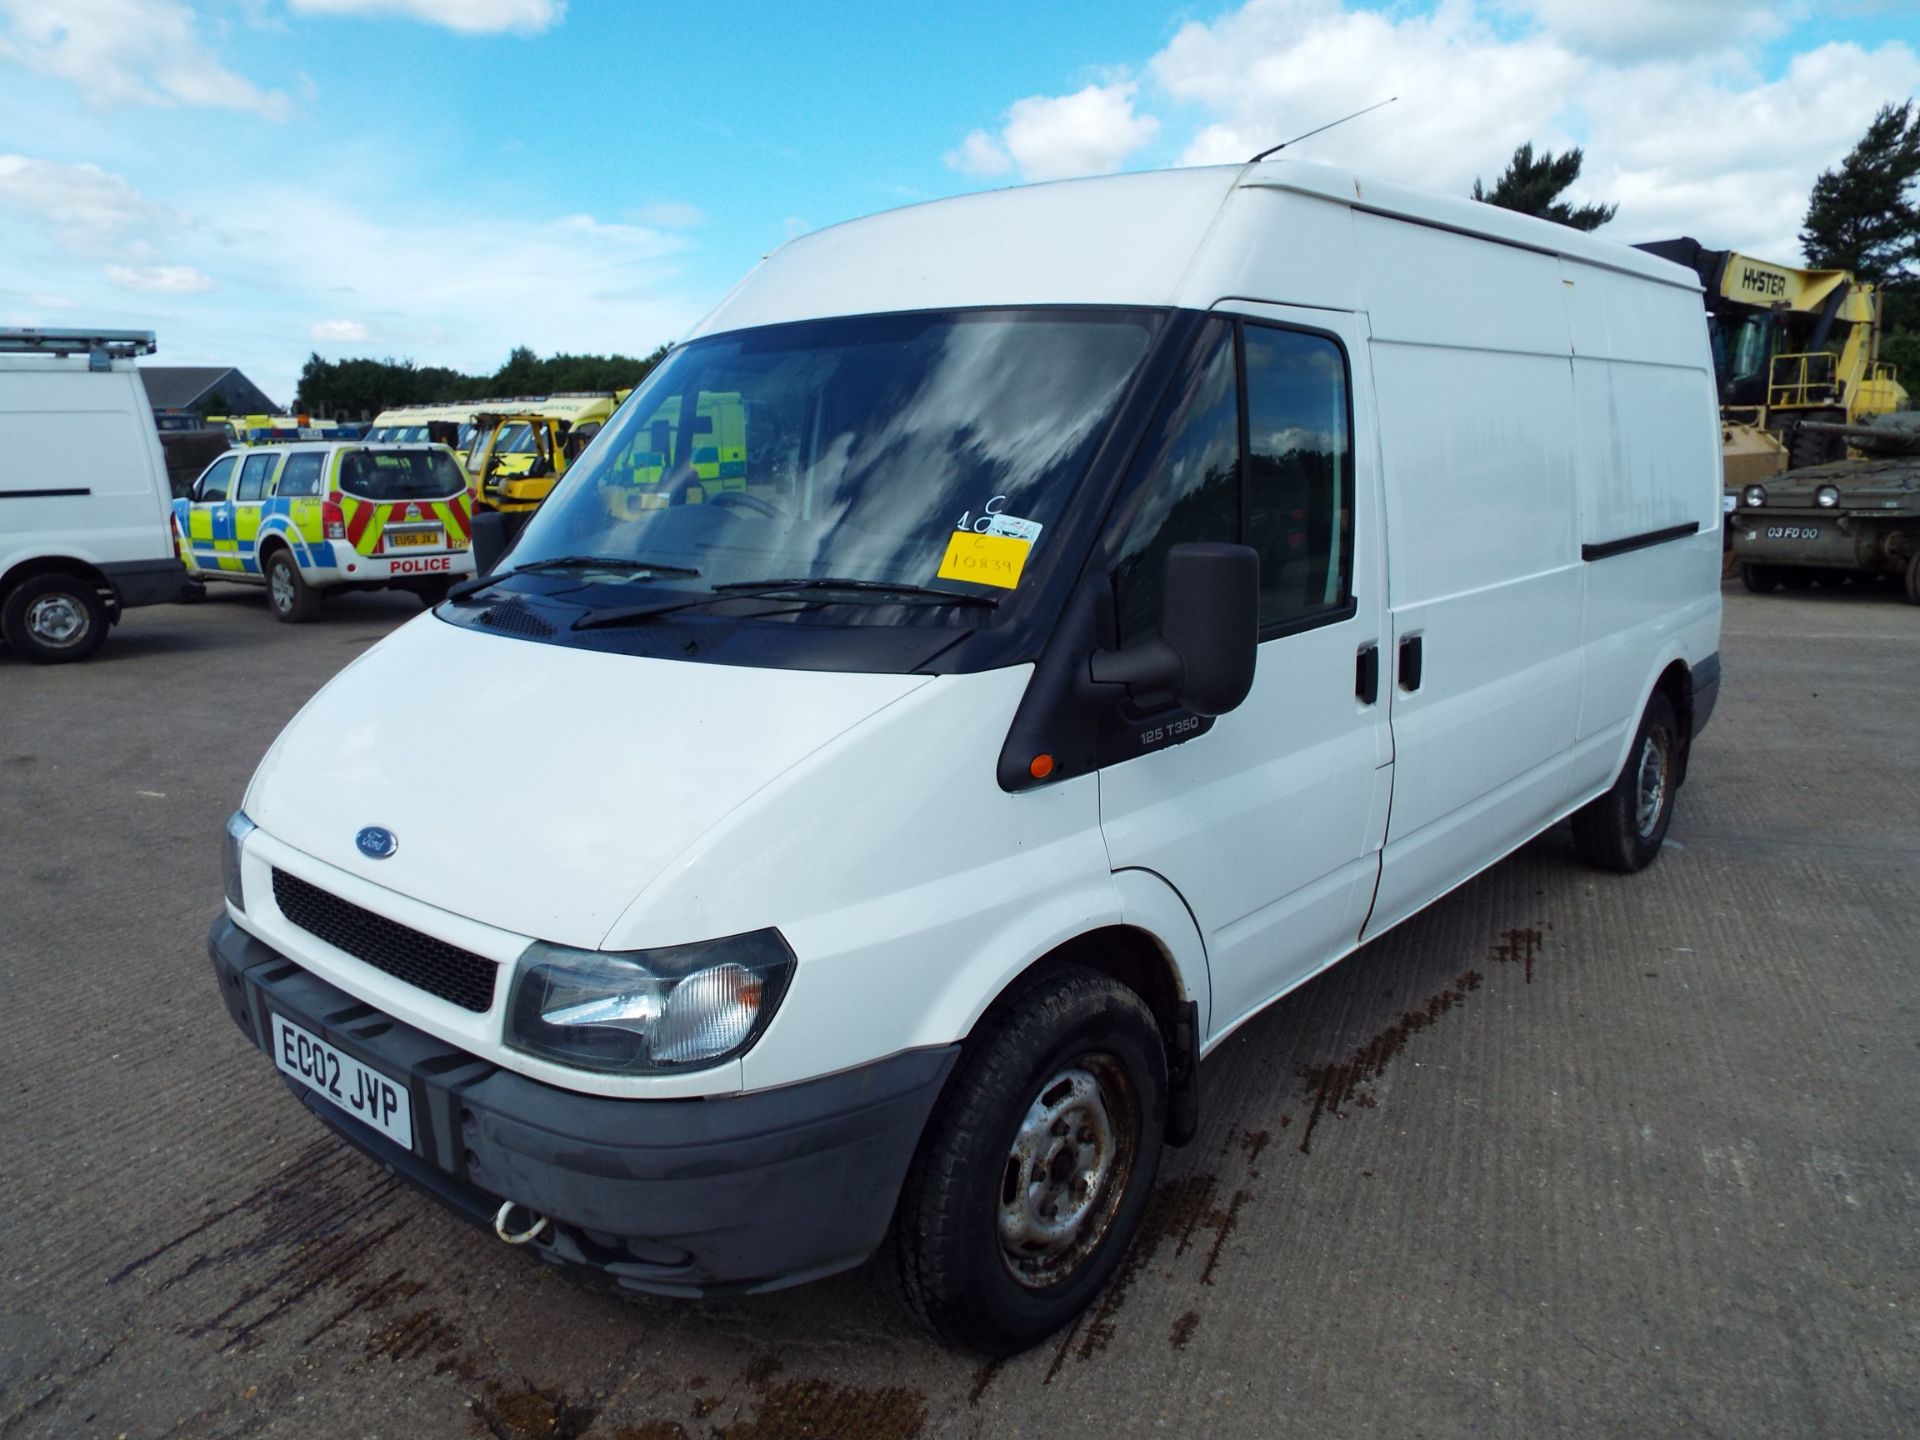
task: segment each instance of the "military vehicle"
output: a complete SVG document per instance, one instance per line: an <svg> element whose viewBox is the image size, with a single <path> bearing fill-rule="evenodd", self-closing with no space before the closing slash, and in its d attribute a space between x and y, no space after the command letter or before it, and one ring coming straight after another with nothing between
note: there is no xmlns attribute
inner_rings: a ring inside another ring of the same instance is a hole
<svg viewBox="0 0 1920 1440"><path fill-rule="evenodd" d="M1760 593L1866 576L1890 575L1903 578L1907 599L1920 605L1920 412L1907 411L1868 417L1855 424L1802 421L1802 427L1820 436L1852 444L1864 457L1792 470L1771 480L1751 482L1742 487L1728 519L1733 555L1747 589Z"/></svg>

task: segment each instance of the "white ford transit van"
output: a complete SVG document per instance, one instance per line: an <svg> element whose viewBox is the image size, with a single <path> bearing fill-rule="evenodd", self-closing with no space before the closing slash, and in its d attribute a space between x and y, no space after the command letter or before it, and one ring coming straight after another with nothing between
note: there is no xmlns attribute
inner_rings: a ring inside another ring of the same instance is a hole
<svg viewBox="0 0 1920 1440"><path fill-rule="evenodd" d="M152 332L0 329L0 634L14 653L42 664L80 660L97 650L127 607L180 600L189 587L185 568L175 556L169 521L170 485L149 401L133 357L155 352Z"/></svg>
<svg viewBox="0 0 1920 1440"><path fill-rule="evenodd" d="M1702 301L1689 271L1563 227L1294 161L1048 184L921 205L806 235L753 271L621 407L497 565L360 658L316 696L273 745L226 832L226 907L208 941L230 1013L321 1120L458 1211L547 1257L644 1291L693 1296L791 1285L887 1252L918 1315L947 1340L1006 1354L1066 1323L1111 1276L1142 1217L1162 1149L1195 1133L1201 1057L1251 1015L1569 814L1586 858L1628 872L1655 858L1719 677L1719 431ZM737 486L695 471L707 416L740 409L745 433ZM544 740L493 763L533 713Z"/></svg>

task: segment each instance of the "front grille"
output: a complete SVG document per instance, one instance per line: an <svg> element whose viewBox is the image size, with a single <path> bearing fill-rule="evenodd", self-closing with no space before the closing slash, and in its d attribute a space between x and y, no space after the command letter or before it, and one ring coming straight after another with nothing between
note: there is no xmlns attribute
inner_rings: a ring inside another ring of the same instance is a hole
<svg viewBox="0 0 1920 1440"><path fill-rule="evenodd" d="M496 968L492 961L372 913L276 868L273 873L274 898L283 915L297 927L378 969L469 1011L486 1012L491 1004Z"/></svg>

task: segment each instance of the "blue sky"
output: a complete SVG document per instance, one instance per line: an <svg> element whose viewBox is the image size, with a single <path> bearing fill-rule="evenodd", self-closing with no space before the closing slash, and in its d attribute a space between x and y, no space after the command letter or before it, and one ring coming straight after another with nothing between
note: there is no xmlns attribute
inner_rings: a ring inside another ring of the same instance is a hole
<svg viewBox="0 0 1920 1440"><path fill-rule="evenodd" d="M759 257L794 233L890 206L990 186L1122 169L1231 160L1392 93L1397 104L1306 144L1304 155L1455 192L1497 172L1520 140L1587 146L1584 197L1621 203L1610 233L1628 241L1683 233L1789 260L1811 179L1846 153L1878 105L1920 91L1920 5L1908 0L1608 0L1434 0L1430 3L1276 0L1181 8L1145 0L940 6L665 5L577 0L0 0L0 323L152 327L169 363L236 363L283 401L307 353L397 355L485 371L510 348L645 351L678 335Z"/></svg>

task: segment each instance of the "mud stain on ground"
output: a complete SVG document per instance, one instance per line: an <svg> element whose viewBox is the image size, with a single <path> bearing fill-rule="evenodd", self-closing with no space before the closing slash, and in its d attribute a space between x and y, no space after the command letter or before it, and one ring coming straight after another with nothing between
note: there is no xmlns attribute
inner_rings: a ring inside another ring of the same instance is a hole
<svg viewBox="0 0 1920 1440"><path fill-rule="evenodd" d="M1470 969L1457 977L1451 986L1429 997L1423 1005L1407 1012L1341 1061L1303 1067L1300 1073L1306 1087L1309 1106L1298 1151L1308 1155L1314 1133L1323 1115L1343 1116L1349 1104L1368 1108L1374 1103L1372 1097L1363 1093L1361 1087L1381 1076L1414 1035L1427 1028L1481 987L1482 978L1478 972Z"/></svg>
<svg viewBox="0 0 1920 1440"><path fill-rule="evenodd" d="M634 1426L626 1426L606 1434L606 1440L691 1440L688 1431L675 1421L646 1421ZM589 1440L602 1440L597 1434Z"/></svg>
<svg viewBox="0 0 1920 1440"><path fill-rule="evenodd" d="M1177 1318L1173 1323L1170 1336L1170 1344L1174 1350L1184 1350L1198 1328L1200 1317L1196 1311L1189 1310Z"/></svg>
<svg viewBox="0 0 1920 1440"><path fill-rule="evenodd" d="M1540 951L1542 943L1541 929L1536 928L1519 928L1507 930L1492 950L1491 957L1494 963L1520 963L1523 967L1524 983L1531 985L1534 962Z"/></svg>
<svg viewBox="0 0 1920 1440"><path fill-rule="evenodd" d="M1002 1359L994 1359L985 1362L976 1369L968 1394L968 1408L977 1408L981 1398L999 1374L1005 1363Z"/></svg>
<svg viewBox="0 0 1920 1440"><path fill-rule="evenodd" d="M573 1401L560 1392L527 1385L511 1391L495 1382L472 1401L477 1433L492 1436L497 1440L580 1440L599 1414L597 1406Z"/></svg>
<svg viewBox="0 0 1920 1440"><path fill-rule="evenodd" d="M803 1380L763 1387L763 1398L752 1416L714 1430L715 1440L912 1440L923 1432L927 1418L927 1399L920 1391L905 1387L860 1388L819 1380Z"/></svg>

